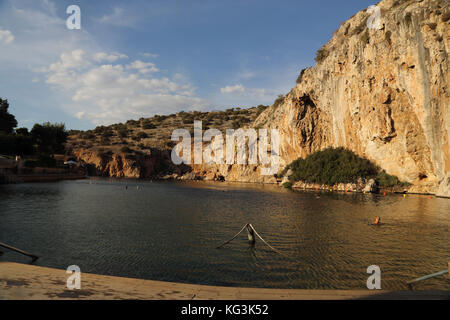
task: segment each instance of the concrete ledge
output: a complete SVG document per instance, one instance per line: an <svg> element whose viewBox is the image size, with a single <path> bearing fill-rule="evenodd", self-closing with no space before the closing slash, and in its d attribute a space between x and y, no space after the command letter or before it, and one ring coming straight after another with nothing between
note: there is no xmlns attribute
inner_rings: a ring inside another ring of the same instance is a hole
<svg viewBox="0 0 450 320"><path fill-rule="evenodd" d="M64 299L115 300L119 299L148 300L279 300L315 300L386 299L390 300L401 299L422 299L445 300L450 299L450 291L404 291L400 292L357 290L312 290L244 288L209 286L175 283L89 274L81 273L81 290L67 290L66 285L68 274L63 270L6 262L0 262L0 299L7 300L37 300Z"/></svg>

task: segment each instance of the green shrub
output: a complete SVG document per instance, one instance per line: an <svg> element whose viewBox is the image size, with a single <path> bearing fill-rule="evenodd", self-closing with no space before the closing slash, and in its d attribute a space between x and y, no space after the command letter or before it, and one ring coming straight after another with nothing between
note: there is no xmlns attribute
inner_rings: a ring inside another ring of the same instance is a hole
<svg viewBox="0 0 450 320"><path fill-rule="evenodd" d="M396 177L387 174L369 160L360 157L351 151L343 148L327 148L325 150L313 153L304 159L300 158L287 166L283 172L284 176L289 169L294 173L289 177L291 181L303 181L311 183L317 183L331 185L339 183L355 183L359 178L368 179L374 179L382 186L391 186L404 184Z"/></svg>
<svg viewBox="0 0 450 320"><path fill-rule="evenodd" d="M93 130L95 134L101 134L106 130L108 129L104 126L98 126Z"/></svg>
<svg viewBox="0 0 450 320"><path fill-rule="evenodd" d="M183 124L190 124L194 122L196 116L193 114L191 113L187 113L182 116L182 120ZM197 115L198 118L201 115Z"/></svg>
<svg viewBox="0 0 450 320"><path fill-rule="evenodd" d="M24 166L28 168L34 168L39 166L37 160L25 160L24 162Z"/></svg>
<svg viewBox="0 0 450 320"><path fill-rule="evenodd" d="M108 128L107 130L106 128L106 130L102 132L102 137L105 138L109 138L113 136L113 134L112 130Z"/></svg>
<svg viewBox="0 0 450 320"><path fill-rule="evenodd" d="M128 137L129 131L127 125L120 123L121 124L114 125L113 128L116 132L117 136L121 137L119 138L124 138Z"/></svg>
<svg viewBox="0 0 450 320"><path fill-rule="evenodd" d="M257 109L256 116L257 117L270 106L258 105Z"/></svg>
<svg viewBox="0 0 450 320"><path fill-rule="evenodd" d="M408 13L406 13L404 18L407 25L410 25L412 21L412 15L409 11Z"/></svg>
<svg viewBox="0 0 450 320"><path fill-rule="evenodd" d="M157 123L160 123L168 118L168 116L162 115L156 115L155 114L154 119Z"/></svg>
<svg viewBox="0 0 450 320"><path fill-rule="evenodd" d="M144 120L142 123L142 128L147 130L151 129L155 129L156 127L152 122L148 120Z"/></svg>
<svg viewBox="0 0 450 320"><path fill-rule="evenodd" d="M39 158L38 162L39 166L46 167L56 167L56 161L52 156L46 155L41 155Z"/></svg>
<svg viewBox="0 0 450 320"><path fill-rule="evenodd" d="M369 32L367 29L361 36L361 41L365 46L365 44L369 44L370 40L370 37Z"/></svg>
<svg viewBox="0 0 450 320"><path fill-rule="evenodd" d="M140 131L142 132L138 132L137 134L137 138L140 140L143 139L148 138L148 137L147 133Z"/></svg>
<svg viewBox="0 0 450 320"><path fill-rule="evenodd" d="M327 58L329 54L325 47L323 47L319 49L316 54L315 61L318 63L320 63Z"/></svg>
<svg viewBox="0 0 450 320"><path fill-rule="evenodd" d="M110 140L109 136L102 136L100 140L101 144L105 145L109 145L111 144L111 140Z"/></svg>
<svg viewBox="0 0 450 320"><path fill-rule="evenodd" d="M357 35L361 33L367 28L367 23L368 17L367 15L358 26L356 26L352 33L352 35Z"/></svg>
<svg viewBox="0 0 450 320"><path fill-rule="evenodd" d="M427 26L428 24L428 28L429 26L431 30L435 30L437 26L437 24L435 23L428 23Z"/></svg>
<svg viewBox="0 0 450 320"><path fill-rule="evenodd" d="M29 168L42 167L56 167L56 161L53 157L46 155L40 155L38 159L31 159L24 161L24 166Z"/></svg>
<svg viewBox="0 0 450 320"><path fill-rule="evenodd" d="M136 127L140 126L140 125L139 121L135 120L128 120L127 122L126 120L126 125L129 127Z"/></svg>
<svg viewBox="0 0 450 320"><path fill-rule="evenodd" d="M285 96L281 94L280 94L274 102L273 106L275 107L273 108L276 108L284 102Z"/></svg>
<svg viewBox="0 0 450 320"><path fill-rule="evenodd" d="M287 189L291 189L292 187L292 183L290 182L286 182L282 184L282 187Z"/></svg>
<svg viewBox="0 0 450 320"><path fill-rule="evenodd" d="M385 187L402 186L407 186L411 184L404 182L403 182L398 179L398 177L391 175L387 174L384 170L381 170L378 174L375 179L377 182L379 186Z"/></svg>
<svg viewBox="0 0 450 320"><path fill-rule="evenodd" d="M121 147L120 151L123 153L132 153L133 151L133 150L126 146L122 146L124 147Z"/></svg>
<svg viewBox="0 0 450 320"><path fill-rule="evenodd" d="M305 68L306 69L302 69L296 81L297 84L300 84L302 82L304 74L307 69Z"/></svg>
<svg viewBox="0 0 450 320"><path fill-rule="evenodd" d="M90 140L95 140L96 136L92 131L88 131L81 133L80 136L81 139Z"/></svg>
<svg viewBox="0 0 450 320"><path fill-rule="evenodd" d="M392 42L391 38L392 34L391 31L387 31L385 35L385 38L386 40L389 44L390 46Z"/></svg>
<svg viewBox="0 0 450 320"><path fill-rule="evenodd" d="M242 124L240 120L234 120L232 123L232 129L236 130L242 127L243 123Z"/></svg>

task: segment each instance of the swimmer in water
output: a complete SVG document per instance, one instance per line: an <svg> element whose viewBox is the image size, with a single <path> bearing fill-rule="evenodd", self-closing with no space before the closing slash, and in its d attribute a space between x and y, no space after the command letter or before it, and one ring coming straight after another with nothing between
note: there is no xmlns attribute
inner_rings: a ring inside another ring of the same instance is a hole
<svg viewBox="0 0 450 320"><path fill-rule="evenodd" d="M376 218L375 216L375 220L373 224L376 225L381 225L381 218L377 216Z"/></svg>

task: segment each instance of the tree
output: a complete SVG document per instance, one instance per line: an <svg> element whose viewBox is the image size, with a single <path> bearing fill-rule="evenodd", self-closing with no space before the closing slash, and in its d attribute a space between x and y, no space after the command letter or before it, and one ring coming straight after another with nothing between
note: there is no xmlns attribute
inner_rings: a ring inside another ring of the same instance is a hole
<svg viewBox="0 0 450 320"><path fill-rule="evenodd" d="M67 140L68 134L65 128L65 124L52 124L48 122L41 124L35 124L31 131L31 135L35 144L36 144L39 152L49 154L60 153L64 153L65 148L65 144Z"/></svg>
<svg viewBox="0 0 450 320"><path fill-rule="evenodd" d="M15 131L17 135L28 136L29 134L28 128L24 128L26 127L22 128L19 128L15 130Z"/></svg>
<svg viewBox="0 0 450 320"><path fill-rule="evenodd" d="M0 98L0 132L3 132L7 134L12 134L15 127L17 127L17 122L14 116L8 112L9 104L7 100L6 99L4 100Z"/></svg>

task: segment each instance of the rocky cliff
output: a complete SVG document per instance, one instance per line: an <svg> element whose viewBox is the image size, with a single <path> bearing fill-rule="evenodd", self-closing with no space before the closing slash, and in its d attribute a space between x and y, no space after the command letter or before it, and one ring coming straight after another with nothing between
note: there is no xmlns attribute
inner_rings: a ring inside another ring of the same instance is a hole
<svg viewBox="0 0 450 320"><path fill-rule="evenodd" d="M389 173L412 184L410 192L429 193L450 196L450 126L448 82L449 78L448 61L450 2L434 0L384 0L376 5L380 10L380 24L374 28L368 28L367 22L373 13L362 10L340 26L330 41L319 50L315 66L302 71L294 88L280 100L260 114L248 127L278 129L280 134L281 169L292 161L328 147L344 147L374 162ZM100 175L122 177L163 177L250 182L277 183L276 177L259 175L259 167L236 165L196 165L192 167L177 167L170 164L170 154L168 150L153 151L148 154L131 158L119 153L102 154L81 149L75 152L81 160L94 165ZM223 127L230 123L221 121Z"/></svg>
<svg viewBox="0 0 450 320"><path fill-rule="evenodd" d="M150 178L157 177L159 173L171 170L179 173L182 168L171 165L168 150L153 149L146 154L138 153L129 154L120 152L101 152L93 150L79 149L74 151L74 155L86 166L86 171L91 175L98 176L122 178Z"/></svg>
<svg viewBox="0 0 450 320"><path fill-rule="evenodd" d="M450 151L449 146L450 137L448 48L450 36L449 29L449 1L402 1L384 0L377 5L382 13L379 28L369 29L366 23L370 15L367 11L360 12L341 25L332 38L318 53L316 66L302 71L296 86L285 97L282 103L276 104L262 113L256 121L255 126L279 129L281 139L281 156L285 164L329 146L343 146L374 162L391 174L413 184L411 192L438 193L449 196Z"/></svg>

